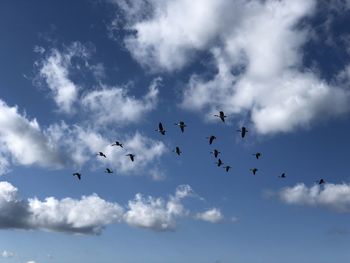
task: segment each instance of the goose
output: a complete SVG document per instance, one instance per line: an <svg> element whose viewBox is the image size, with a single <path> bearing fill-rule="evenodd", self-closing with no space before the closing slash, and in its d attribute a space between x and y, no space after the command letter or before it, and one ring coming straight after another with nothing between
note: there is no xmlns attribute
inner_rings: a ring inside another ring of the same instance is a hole
<svg viewBox="0 0 350 263"><path fill-rule="evenodd" d="M157 131L163 135L165 135L165 131L166 132L161 122L159 122L158 129L154 130Z"/></svg>
<svg viewBox="0 0 350 263"><path fill-rule="evenodd" d="M233 167L229 166L224 166L223 168L227 171L225 172L229 172L229 170Z"/></svg>
<svg viewBox="0 0 350 263"><path fill-rule="evenodd" d="M77 172L72 174L73 176L77 176L78 179L81 180L81 174Z"/></svg>
<svg viewBox="0 0 350 263"><path fill-rule="evenodd" d="M225 118L227 117L222 110L221 112L220 110L219 115L215 114L214 116L218 117L223 121L221 122L225 122Z"/></svg>
<svg viewBox="0 0 350 263"><path fill-rule="evenodd" d="M180 155L182 152L178 146L177 146L173 152L174 152L178 155Z"/></svg>
<svg viewBox="0 0 350 263"><path fill-rule="evenodd" d="M134 161L135 155L133 154L128 154L125 156L129 156L130 159L133 163Z"/></svg>
<svg viewBox="0 0 350 263"><path fill-rule="evenodd" d="M219 158L217 162L216 163L219 168L223 163L220 158Z"/></svg>
<svg viewBox="0 0 350 263"><path fill-rule="evenodd" d="M253 168L249 170L253 173L254 176L258 170L257 168Z"/></svg>
<svg viewBox="0 0 350 263"><path fill-rule="evenodd" d="M259 152L258 152L254 154L253 154L256 158L257 159L258 159L263 155Z"/></svg>
<svg viewBox="0 0 350 263"><path fill-rule="evenodd" d="M246 127L243 126L241 129L237 130L237 131L241 133L241 136L243 139L248 131L246 128Z"/></svg>
<svg viewBox="0 0 350 263"><path fill-rule="evenodd" d="M185 123L183 122L185 121L181 121L178 123L173 124L176 125L180 127L182 134L184 132L184 128L187 127Z"/></svg>
<svg viewBox="0 0 350 263"><path fill-rule="evenodd" d="M211 145L213 142L215 138L216 140L216 136L212 135L210 137L206 137L208 140L209 138L209 144Z"/></svg>
<svg viewBox="0 0 350 263"><path fill-rule="evenodd" d="M118 141L117 141L110 146L121 146L119 147L123 148L123 144Z"/></svg>
<svg viewBox="0 0 350 263"><path fill-rule="evenodd" d="M107 158L105 154L103 152L99 152L97 155L102 157Z"/></svg>
<svg viewBox="0 0 350 263"><path fill-rule="evenodd" d="M218 156L221 152L216 149L215 149L209 153L213 154L216 159Z"/></svg>

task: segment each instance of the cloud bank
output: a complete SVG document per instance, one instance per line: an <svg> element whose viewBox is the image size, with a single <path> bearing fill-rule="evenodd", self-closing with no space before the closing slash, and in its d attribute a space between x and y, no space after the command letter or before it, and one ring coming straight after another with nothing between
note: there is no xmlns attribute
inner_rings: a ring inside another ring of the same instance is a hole
<svg viewBox="0 0 350 263"><path fill-rule="evenodd" d="M171 195L166 199L160 197L156 198L151 196L145 197L140 193L136 194L134 199L130 200L125 207L115 202L109 202L94 194L87 196L83 196L79 199L68 198L58 199L54 197L48 197L43 200L36 198L22 199L19 194L19 190L10 183L4 181L0 183L0 229L12 229L41 230L70 233L89 234L100 234L103 229L108 225L116 223L125 223L133 227L148 229L154 231L172 231L176 228L178 219L182 218L188 215L189 211L183 206L182 200L193 195L193 191L189 185L181 185L177 187L174 195ZM218 214L205 212L212 220L206 220L213 223L217 222Z"/></svg>

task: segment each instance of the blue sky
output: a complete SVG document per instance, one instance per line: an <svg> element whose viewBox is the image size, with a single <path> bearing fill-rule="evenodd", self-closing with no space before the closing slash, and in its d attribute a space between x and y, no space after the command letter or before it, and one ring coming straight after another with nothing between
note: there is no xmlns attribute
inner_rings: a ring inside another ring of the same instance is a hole
<svg viewBox="0 0 350 263"><path fill-rule="evenodd" d="M0 6L0 29L2 36L0 43L0 262L15 263L137 262L272 263L308 263L349 262L350 256L348 249L350 228L348 218L350 210L349 156L350 48L349 20L350 2L345 0L329 1L190 0L84 1L1 1ZM216 148L221 151L220 159L232 168L228 173L215 165L215 157L209 152ZM243 126L248 127L248 134L243 140L236 130ZM224 124L215 116L221 109L228 116ZM165 137L155 131L161 121L167 131ZM174 123L184 120L187 126L183 134ZM110 146L116 139L124 144L124 149ZM205 138L213 134L218 138L212 145ZM126 157L129 153L137 154L133 163ZM173 151L178 145L183 153L178 157ZM262 159L256 160L252 153L262 152ZM95 156L100 150L107 155L107 159ZM80 181L71 174L75 172L83 174ZM315 182L322 178L328 183L320 186ZM248 169L259 168L255 177ZM107 167L113 170L113 175L103 172ZM286 179L277 177L285 172Z"/></svg>

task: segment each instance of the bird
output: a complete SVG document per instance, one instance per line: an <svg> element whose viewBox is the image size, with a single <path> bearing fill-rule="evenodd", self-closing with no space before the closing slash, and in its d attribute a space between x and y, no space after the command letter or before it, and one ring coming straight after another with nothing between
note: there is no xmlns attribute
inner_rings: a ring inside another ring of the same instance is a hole
<svg viewBox="0 0 350 263"><path fill-rule="evenodd" d="M216 136L212 135L210 137L206 137L208 140L209 138L209 144L211 145L213 142L215 138L216 140Z"/></svg>
<svg viewBox="0 0 350 263"><path fill-rule="evenodd" d="M219 168L223 163L220 158L219 158L217 162L216 163Z"/></svg>
<svg viewBox="0 0 350 263"><path fill-rule="evenodd" d="M259 152L258 152L254 154L253 154L256 158L257 159L258 159L263 155Z"/></svg>
<svg viewBox="0 0 350 263"><path fill-rule="evenodd" d="M114 172L110 169L110 168L106 168L105 173L109 173L110 174Z"/></svg>
<svg viewBox="0 0 350 263"><path fill-rule="evenodd" d="M277 177L281 178L286 178L286 174L284 173L283 173L279 176Z"/></svg>
<svg viewBox="0 0 350 263"><path fill-rule="evenodd" d="M178 155L180 155L182 153L179 147L177 146L173 152L174 152Z"/></svg>
<svg viewBox="0 0 350 263"><path fill-rule="evenodd" d="M237 130L237 131L241 133L241 136L243 139L248 131L247 128L243 126L241 129Z"/></svg>
<svg viewBox="0 0 350 263"><path fill-rule="evenodd" d="M117 141L110 146L121 146L119 147L123 148L123 144L118 141Z"/></svg>
<svg viewBox="0 0 350 263"><path fill-rule="evenodd" d="M97 155L102 157L107 158L105 154L103 152L99 152Z"/></svg>
<svg viewBox="0 0 350 263"><path fill-rule="evenodd" d="M224 166L223 168L227 171L225 172L229 172L229 169L233 168L230 166Z"/></svg>
<svg viewBox="0 0 350 263"><path fill-rule="evenodd" d="M215 149L209 153L213 154L216 159L218 156L221 152L216 149Z"/></svg>
<svg viewBox="0 0 350 263"><path fill-rule="evenodd" d="M128 154L125 156L129 156L130 159L133 163L134 161L135 155L133 154Z"/></svg>
<svg viewBox="0 0 350 263"><path fill-rule="evenodd" d="M254 176L258 170L257 168L253 168L249 170L253 173Z"/></svg>
<svg viewBox="0 0 350 263"><path fill-rule="evenodd" d="M227 117L222 110L221 112L220 110L219 115L215 114L214 116L218 117L223 121L221 122L225 122L225 118Z"/></svg>
<svg viewBox="0 0 350 263"><path fill-rule="evenodd" d="M315 181L320 185L324 184L327 182L323 179L318 180L320 181Z"/></svg>
<svg viewBox="0 0 350 263"><path fill-rule="evenodd" d="M166 132L161 122L159 122L158 129L154 130L159 132L163 135L165 135L165 131Z"/></svg>
<svg viewBox="0 0 350 263"><path fill-rule="evenodd" d="M77 172L72 174L73 176L77 176L78 179L81 180L81 174Z"/></svg>
<svg viewBox="0 0 350 263"><path fill-rule="evenodd" d="M181 121L178 123L173 124L179 126L183 134L184 131L184 128L187 127L185 123L183 122L185 121Z"/></svg>

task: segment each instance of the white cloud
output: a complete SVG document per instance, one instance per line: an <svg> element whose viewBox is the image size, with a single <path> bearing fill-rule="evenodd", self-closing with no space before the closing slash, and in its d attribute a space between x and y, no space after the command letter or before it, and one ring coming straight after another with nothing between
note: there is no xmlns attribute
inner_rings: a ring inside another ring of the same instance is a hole
<svg viewBox="0 0 350 263"><path fill-rule="evenodd" d="M175 229L176 225L176 219L183 216L187 213L181 202L182 199L187 197L191 195L192 189L187 185L183 185L178 187L176 191L175 196L170 196L167 201L161 198L154 198L150 196L145 198L140 194L136 195L134 200L129 201L128 206L128 210L124 216L125 220L129 225L144 228L151 229L157 231L166 231Z"/></svg>
<svg viewBox="0 0 350 263"><path fill-rule="evenodd" d="M28 165L32 165L34 164L45 167L51 167L56 168L63 167L64 162L57 150L56 146L51 144L42 131L36 119L28 120L26 116L19 113L17 107L11 107L1 100L0 101L0 133L1 157L0 172L6 172L9 165L9 156L15 164Z"/></svg>
<svg viewBox="0 0 350 263"><path fill-rule="evenodd" d="M283 189L279 192L279 196L282 201L288 204L325 207L339 212L350 212L350 184L343 183L341 184L334 184L328 183L323 186L316 185L316 184L310 187L305 186L305 184L301 183L291 187L287 187Z"/></svg>
<svg viewBox="0 0 350 263"><path fill-rule="evenodd" d="M11 258L15 256L15 253L10 251L4 250L5 251L1 252L1 256L4 258Z"/></svg>
<svg viewBox="0 0 350 263"><path fill-rule="evenodd" d="M59 200L53 197L49 197L42 201L35 198L25 200L21 199L18 193L18 189L8 182L0 182L0 228L7 229L15 228L16 229L39 229L52 231L77 233L96 234L100 233L103 228L107 225L122 220L123 208L117 204L105 201L95 194L88 196L84 196L79 200L70 198L66 198Z"/></svg>
<svg viewBox="0 0 350 263"><path fill-rule="evenodd" d="M170 71L182 68L191 61L196 50L210 52L214 59L215 74L211 78L207 75L193 74L184 92L182 106L187 109L210 112L221 109L231 116L248 113L257 131L262 134L282 132L288 132L301 127L306 127L320 118L337 116L349 111L349 92L326 82L310 70L303 68L303 46L309 38L307 27L301 25L303 19L313 16L317 9L316 0L276 1L226 1L222 0L190 1L185 0L175 1L164 1L150 0L141 2L150 7L139 9L125 1L116 2L126 15L132 14L126 26L134 32L125 39L126 46L134 57L143 65L147 65L153 69Z"/></svg>
<svg viewBox="0 0 350 263"><path fill-rule="evenodd" d="M8 182L3 182L0 182L0 229L13 229L42 230L71 233L92 234L100 234L103 229L108 225L116 223L125 223L131 226L148 229L154 231L171 231L175 229L180 218L187 216L190 212L184 206L182 200L188 197L196 196L189 185L181 185L177 187L174 195L170 195L167 199L159 197L143 197L142 193L137 193L134 199L130 200L125 208L115 202L109 202L101 198L96 193L88 196L83 196L79 199L68 198L58 199L54 197L47 197L42 201L37 198L21 199L18 189ZM223 216L218 208L203 213L201 219L215 223L223 219ZM1 254L9 256L9 252Z"/></svg>
<svg viewBox="0 0 350 263"><path fill-rule="evenodd" d="M89 92L83 97L81 102L85 110L91 113L90 118L94 119L95 125L100 125L113 124L119 126L140 121L145 114L155 108L158 100L158 87L160 84L161 79L157 78L152 82L146 95L141 99L137 99L127 94L127 87L118 87L108 88L104 87L103 89Z"/></svg>
<svg viewBox="0 0 350 263"><path fill-rule="evenodd" d="M200 220L206 221L212 223L217 223L221 222L224 218L224 217L219 209L215 208L213 208L201 213L197 213L196 218Z"/></svg>
<svg viewBox="0 0 350 263"><path fill-rule="evenodd" d="M143 169L149 168L153 176L155 170L161 171L158 166L158 160L167 150L164 143L148 138L137 132L132 135L120 135L118 139L123 141L125 148L120 150L110 146L116 138L106 138L96 131L76 125L70 126L63 122L59 124L54 124L46 128L42 129L36 119L30 120L26 116L19 113L17 107L10 107L4 102L0 100L0 175L9 171L11 164L28 166L37 165L41 167L57 169L70 167L71 168L79 169L89 161L97 161L104 165L107 164L124 174L131 172L142 174L146 174ZM135 162L131 162L125 155L125 149L137 155ZM100 151L105 152L109 158L106 161L96 157L96 153ZM116 136L118 133L112 133Z"/></svg>
<svg viewBox="0 0 350 263"><path fill-rule="evenodd" d="M71 61L73 57L85 58L89 56L87 49L83 45L78 42L75 42L64 51L62 52L56 49L52 49L49 56L43 60L40 70L40 76L45 80L47 85L50 90L55 101L60 111L67 113L72 113L73 109L73 104L78 98L79 87L70 80L69 75L69 70L71 66Z"/></svg>
<svg viewBox="0 0 350 263"><path fill-rule="evenodd" d="M157 1L151 0L149 1L140 1L136 5L126 1L118 1L114 2L126 13L126 18L134 24L127 24L130 30L136 31L135 35L130 36L125 39L126 46L140 63L146 65L152 69L164 70L171 70L178 69L185 65L191 56L193 50L204 49L216 36L222 25L222 19L226 19L228 14L222 11L233 6L228 1L220 0L201 0ZM144 13L151 11L152 15ZM143 18L151 18L144 21Z"/></svg>
<svg viewBox="0 0 350 263"><path fill-rule="evenodd" d="M77 125L72 127L63 123L51 126L47 131L48 136L50 137L53 143L57 144L61 143L61 145L69 157L72 164L78 168L89 161L95 163L97 162L101 165L110 167L118 171L118 174L127 174L150 175L153 177L155 169L159 171L158 161L167 150L166 146L163 142L154 140L142 135L141 133L137 132L132 135L119 135L118 140L122 141L124 148L114 147L110 147L115 138L108 139L104 137L99 133L93 130L85 129ZM96 155L100 151L104 152L108 158L97 158ZM129 153L135 154L135 161L131 162L129 158L125 155ZM118 136L117 132L114 136Z"/></svg>
<svg viewBox="0 0 350 263"><path fill-rule="evenodd" d="M32 260L28 261L26 262L28 263L38 263L36 261Z"/></svg>

